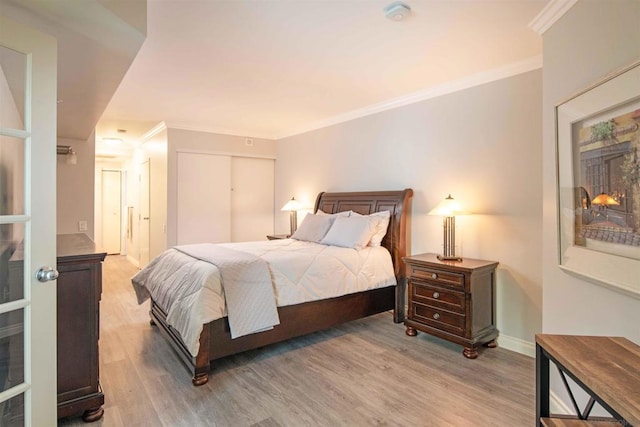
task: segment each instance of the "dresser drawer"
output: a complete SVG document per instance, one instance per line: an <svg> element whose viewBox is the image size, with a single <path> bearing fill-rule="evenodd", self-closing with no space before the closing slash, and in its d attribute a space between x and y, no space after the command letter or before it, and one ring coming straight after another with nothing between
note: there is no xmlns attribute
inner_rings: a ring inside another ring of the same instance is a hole
<svg viewBox="0 0 640 427"><path fill-rule="evenodd" d="M412 278L422 279L432 283L444 286L456 287L462 290L464 289L465 279L464 274L434 269L415 265L411 265L410 277Z"/></svg>
<svg viewBox="0 0 640 427"><path fill-rule="evenodd" d="M418 303L413 303L411 308L410 319L438 329L451 332L461 336L464 335L465 329L465 316Z"/></svg>
<svg viewBox="0 0 640 427"><path fill-rule="evenodd" d="M412 301L461 314L465 315L465 293L444 288L430 285L423 281L412 278L410 282L410 296Z"/></svg>

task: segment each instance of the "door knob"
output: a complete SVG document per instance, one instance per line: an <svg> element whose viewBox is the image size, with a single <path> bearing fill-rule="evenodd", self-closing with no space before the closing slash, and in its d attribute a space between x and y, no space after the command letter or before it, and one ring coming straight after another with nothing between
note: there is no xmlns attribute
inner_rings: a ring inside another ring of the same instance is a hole
<svg viewBox="0 0 640 427"><path fill-rule="evenodd" d="M56 269L46 266L48 267L44 267L40 268L36 274L36 278L41 282L45 282L55 280L59 277L59 273Z"/></svg>

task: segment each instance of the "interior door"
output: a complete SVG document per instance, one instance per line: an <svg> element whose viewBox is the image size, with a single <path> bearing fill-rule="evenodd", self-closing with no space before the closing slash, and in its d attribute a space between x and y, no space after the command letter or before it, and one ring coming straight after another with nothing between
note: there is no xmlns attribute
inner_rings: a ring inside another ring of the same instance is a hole
<svg viewBox="0 0 640 427"><path fill-rule="evenodd" d="M139 203L140 207L139 212L139 267L142 268L148 264L150 260L150 198L149 194L150 190L150 160L141 163L139 181Z"/></svg>
<svg viewBox="0 0 640 427"><path fill-rule="evenodd" d="M274 227L274 175L275 161L271 159L239 157L233 157L232 162L231 223L231 242L264 240L267 234L273 233Z"/></svg>
<svg viewBox="0 0 640 427"><path fill-rule="evenodd" d="M121 211L122 201L121 192L122 188L121 175L121 171L117 170L102 170L101 177L102 186L101 190L102 218L102 241L103 249L109 254L119 254L121 251L121 226L122 222L121 217Z"/></svg>
<svg viewBox="0 0 640 427"><path fill-rule="evenodd" d="M230 198L230 180L231 158L228 156L198 153L177 152L177 244L206 243L221 243L230 241L230 223L231 219Z"/></svg>
<svg viewBox="0 0 640 427"><path fill-rule="evenodd" d="M56 424L56 271L56 106L57 52L56 39L0 16L0 245L2 249L0 271L0 407L0 426L48 426ZM51 269L42 269L41 281L36 279L38 270L47 266Z"/></svg>

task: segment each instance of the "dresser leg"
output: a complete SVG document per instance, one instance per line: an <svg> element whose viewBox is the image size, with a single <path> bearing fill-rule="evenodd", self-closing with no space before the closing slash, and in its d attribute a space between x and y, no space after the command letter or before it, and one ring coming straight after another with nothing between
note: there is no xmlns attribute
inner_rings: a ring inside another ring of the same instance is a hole
<svg viewBox="0 0 640 427"><path fill-rule="evenodd" d="M485 347L491 348L495 348L497 347L497 343L495 339L484 344Z"/></svg>
<svg viewBox="0 0 640 427"><path fill-rule="evenodd" d="M411 336L416 336L417 334L417 330L415 328L408 326L407 325L406 331L406 335Z"/></svg>
<svg viewBox="0 0 640 427"><path fill-rule="evenodd" d="M156 326L156 323L154 319L152 317L149 321L149 324L152 326Z"/></svg>
<svg viewBox="0 0 640 427"><path fill-rule="evenodd" d="M467 358L470 359L474 359L478 357L478 353L476 348L474 347L465 347L463 351L463 355Z"/></svg>
<svg viewBox="0 0 640 427"><path fill-rule="evenodd" d="M104 413L104 410L102 406L99 406L101 407L89 409L84 412L82 416L83 421L88 422L93 422L98 420L102 418Z"/></svg>

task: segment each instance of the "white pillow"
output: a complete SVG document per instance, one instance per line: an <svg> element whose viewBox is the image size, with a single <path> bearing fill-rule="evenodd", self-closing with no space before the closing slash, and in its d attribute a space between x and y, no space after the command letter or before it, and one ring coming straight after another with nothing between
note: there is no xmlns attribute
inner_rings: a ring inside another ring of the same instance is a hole
<svg viewBox="0 0 640 427"><path fill-rule="evenodd" d="M375 224L376 229L375 234L371 237L371 241L367 244L370 246L380 246L383 239L387 232L388 227L390 220L391 211L383 210L385 211L376 212L369 215L364 215L364 217L367 217L371 218L375 221L376 225ZM363 216L356 212L352 212L350 216Z"/></svg>
<svg viewBox="0 0 640 427"><path fill-rule="evenodd" d="M336 217L332 215L316 215L309 213L304 218L300 225L291 237L294 239L319 243L330 228Z"/></svg>
<svg viewBox="0 0 640 427"><path fill-rule="evenodd" d="M337 216L330 229L320 243L329 245L361 249L367 245L376 231L376 220L373 220L367 216Z"/></svg>

